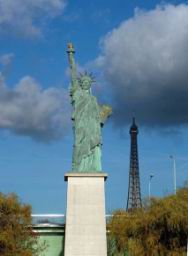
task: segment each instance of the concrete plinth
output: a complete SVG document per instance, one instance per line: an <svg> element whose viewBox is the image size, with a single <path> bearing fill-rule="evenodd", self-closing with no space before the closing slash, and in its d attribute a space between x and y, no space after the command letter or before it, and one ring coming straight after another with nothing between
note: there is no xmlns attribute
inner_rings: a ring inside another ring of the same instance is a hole
<svg viewBox="0 0 188 256"><path fill-rule="evenodd" d="M66 224L65 231L65 256L107 256L106 226L105 213L105 193L104 184L107 174L103 173L66 173L65 176L65 180L68 181L67 196Z"/></svg>

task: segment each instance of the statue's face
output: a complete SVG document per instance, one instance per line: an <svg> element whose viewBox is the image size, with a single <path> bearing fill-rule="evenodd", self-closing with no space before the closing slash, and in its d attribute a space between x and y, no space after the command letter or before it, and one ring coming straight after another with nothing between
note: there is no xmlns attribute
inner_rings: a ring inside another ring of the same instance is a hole
<svg viewBox="0 0 188 256"><path fill-rule="evenodd" d="M81 79L81 85L82 89L87 90L89 90L91 86L91 78L88 76L83 76Z"/></svg>

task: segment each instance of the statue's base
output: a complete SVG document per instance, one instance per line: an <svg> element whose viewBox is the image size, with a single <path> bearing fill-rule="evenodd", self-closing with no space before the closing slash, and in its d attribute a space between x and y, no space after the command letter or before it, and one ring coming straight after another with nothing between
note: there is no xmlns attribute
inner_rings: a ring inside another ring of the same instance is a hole
<svg viewBox="0 0 188 256"><path fill-rule="evenodd" d="M65 174L65 180L68 181L67 196L66 226L65 229L65 256L107 256L106 226L105 213L105 194L104 183L107 177L106 173L98 172L100 173L69 173Z"/></svg>

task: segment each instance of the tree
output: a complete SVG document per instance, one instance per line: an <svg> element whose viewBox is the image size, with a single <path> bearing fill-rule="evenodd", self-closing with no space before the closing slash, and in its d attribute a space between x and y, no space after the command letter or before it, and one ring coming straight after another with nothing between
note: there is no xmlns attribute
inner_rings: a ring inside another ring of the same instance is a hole
<svg viewBox="0 0 188 256"><path fill-rule="evenodd" d="M186 249L188 234L188 189L187 187L178 190L176 195L172 195L162 199L156 198L152 198L149 204L147 204L144 208L135 210L134 212L128 213L123 210L116 211L113 216L109 224L110 232L110 240L115 243L117 252L124 256L126 251L128 251L130 256L136 256L140 255L145 256L181 256L186 255Z"/></svg>
<svg viewBox="0 0 188 256"><path fill-rule="evenodd" d="M32 231L31 218L31 207L28 205L21 204L18 198L15 194L5 195L0 192L0 256L37 256L42 247L40 249L39 247L36 234Z"/></svg>

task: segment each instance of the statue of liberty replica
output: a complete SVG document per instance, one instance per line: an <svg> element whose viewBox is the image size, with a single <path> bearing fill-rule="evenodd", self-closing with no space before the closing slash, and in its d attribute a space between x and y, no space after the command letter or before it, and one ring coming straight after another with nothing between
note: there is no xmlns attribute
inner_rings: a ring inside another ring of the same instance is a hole
<svg viewBox="0 0 188 256"><path fill-rule="evenodd" d="M104 124L106 120L110 115L112 111L110 107L106 105L100 106L97 101L96 97L93 96L91 92L91 86L94 81L92 75L86 72L78 76L77 74L74 56L75 52L73 45L69 42L67 51L70 67L71 82L70 89L71 103L73 107L72 119L73 123L74 138L74 142L72 164L72 171L65 174L65 179L68 183L67 190L67 203L66 214L65 237L65 247L64 256L107 256L106 222L105 215L105 181L107 177L106 173L102 172L101 163L101 147L102 143L101 128Z"/></svg>
<svg viewBox="0 0 188 256"><path fill-rule="evenodd" d="M92 95L91 90L91 86L94 81L92 75L86 72L84 74L80 74L80 77L77 77L76 66L74 58L74 53L75 53L73 45L69 42L67 51L69 60L71 75L71 84L70 89L71 103L73 107L73 111L72 118L73 122L74 138L74 143L72 165L72 172L99 172L102 170L101 163L101 147L102 143L101 132L101 128L106 120L112 112L111 107L105 105L101 106L97 103L97 99Z"/></svg>

